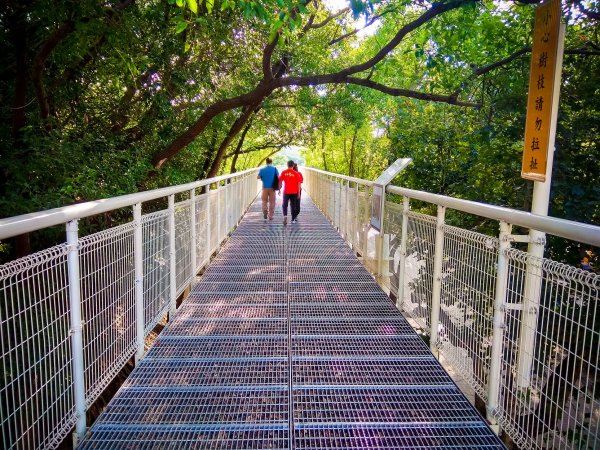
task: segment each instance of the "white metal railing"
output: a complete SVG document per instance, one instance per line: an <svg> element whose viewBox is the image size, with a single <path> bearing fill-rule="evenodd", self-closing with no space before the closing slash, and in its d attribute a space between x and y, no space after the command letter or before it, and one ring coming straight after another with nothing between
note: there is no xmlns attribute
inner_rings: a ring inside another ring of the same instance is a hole
<svg viewBox="0 0 600 450"><path fill-rule="evenodd" d="M397 305L417 329L428 336L434 353L441 352L487 405L487 416L491 423L502 428L521 448L600 449L600 275L534 256L524 248L530 238L511 234L513 225L600 247L600 227L402 188L390 186L385 191L402 199L401 203L386 200L382 228L382 247L375 246L376 237L369 234L372 183L305 167L304 185L310 196L356 251L384 288L397 298ZM498 221L499 233L495 237L445 224L445 217L452 210ZM422 211L438 210L436 216L412 211L409 206L417 200L426 204ZM543 245L542 241L529 243L529 247Z"/></svg>
<svg viewBox="0 0 600 450"><path fill-rule="evenodd" d="M235 174L172 187L86 203L0 220L0 240L60 224L66 227L66 242L0 266L0 335L3 381L0 391L0 415L1 447L7 449L56 448L74 426L76 438L82 436L86 429L85 412L131 357L143 358L145 337L167 313L175 310L177 297L194 282L197 273L236 225L258 192L255 169ZM133 208L133 220L83 237L78 232L78 220L122 208ZM142 214L142 207L149 202L167 198L168 209Z"/></svg>

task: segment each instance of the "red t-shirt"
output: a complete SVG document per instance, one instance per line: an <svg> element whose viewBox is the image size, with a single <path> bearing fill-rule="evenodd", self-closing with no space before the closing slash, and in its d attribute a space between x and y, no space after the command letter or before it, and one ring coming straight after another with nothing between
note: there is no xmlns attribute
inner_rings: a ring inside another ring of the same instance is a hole
<svg viewBox="0 0 600 450"><path fill-rule="evenodd" d="M299 185L302 181L302 175L298 172L294 171L291 167L281 172L279 179L280 183L284 183L283 194L296 194L300 191L298 189Z"/></svg>

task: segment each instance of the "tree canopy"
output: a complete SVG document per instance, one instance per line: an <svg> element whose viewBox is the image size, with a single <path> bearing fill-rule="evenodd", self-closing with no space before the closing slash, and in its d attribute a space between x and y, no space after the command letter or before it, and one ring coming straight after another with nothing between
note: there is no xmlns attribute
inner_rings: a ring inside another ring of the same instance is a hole
<svg viewBox="0 0 600 450"><path fill-rule="evenodd" d="M10 0L2 7L1 104L0 205L5 216L201 178L254 166L287 146L303 146L308 164L370 179L396 157L411 156L415 162L401 182L411 187L517 207L527 207L530 185L519 177L533 11L536 1L507 2L466 0L420 1L394 0L371 1L355 0L337 7L321 0L125 0L121 2ZM598 3L567 0L562 5L568 27L556 163L553 210L556 215L592 222L598 222L598 97L599 76Z"/></svg>

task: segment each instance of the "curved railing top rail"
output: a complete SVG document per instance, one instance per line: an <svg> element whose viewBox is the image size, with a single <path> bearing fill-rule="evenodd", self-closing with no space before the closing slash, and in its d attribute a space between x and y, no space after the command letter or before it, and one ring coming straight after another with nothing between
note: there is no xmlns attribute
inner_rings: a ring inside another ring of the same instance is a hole
<svg viewBox="0 0 600 450"><path fill-rule="evenodd" d="M232 179L257 171L257 169L250 169L241 172L202 180L185 184L130 194L47 210L13 217L0 220L0 240L49 227L66 223L72 220L83 218L122 208L195 189L225 180Z"/></svg>
<svg viewBox="0 0 600 450"><path fill-rule="evenodd" d="M302 167L305 169L318 173L329 176L333 176L337 178L356 183L362 184L368 186L373 186L374 182L372 181L348 176L334 173L321 170L310 167Z"/></svg>
<svg viewBox="0 0 600 450"><path fill-rule="evenodd" d="M468 200L454 198L436 194L388 185L387 192L430 203L444 206L456 210L525 227L568 239L600 247L600 227L568 220L534 214L509 208L491 205Z"/></svg>
<svg viewBox="0 0 600 450"><path fill-rule="evenodd" d="M404 196L409 198L443 206L460 211L536 230L575 241L600 247L600 226L591 225L568 220L534 214L523 211L440 195L426 192L388 185L385 192ZM306 169L323 175L330 176L366 185L372 186L374 182L351 177L306 167Z"/></svg>

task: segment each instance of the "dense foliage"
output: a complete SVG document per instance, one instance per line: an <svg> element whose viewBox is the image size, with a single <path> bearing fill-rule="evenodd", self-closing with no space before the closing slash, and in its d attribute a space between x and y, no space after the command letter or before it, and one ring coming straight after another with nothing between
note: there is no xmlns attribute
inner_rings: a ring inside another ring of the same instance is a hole
<svg viewBox="0 0 600 450"><path fill-rule="evenodd" d="M1 44L0 206L3 217L190 180L260 165L264 158L290 146L304 146L307 163L333 171L371 179L393 159L410 155L415 162L400 182L410 187L527 209L531 185L518 177L526 96L533 1L515 2L447 0L436 3L389 0L373 2L354 1L336 8L320 1L266 0L249 2L242 0L126 0L122 2L7 1L0 11ZM598 176L599 53L596 2L568 2L562 8L569 21L552 208L554 215L590 222L598 222Z"/></svg>

